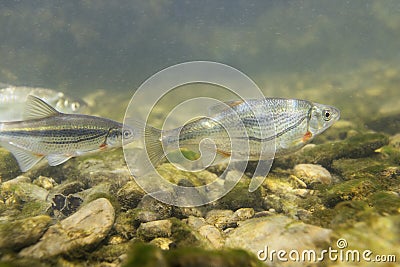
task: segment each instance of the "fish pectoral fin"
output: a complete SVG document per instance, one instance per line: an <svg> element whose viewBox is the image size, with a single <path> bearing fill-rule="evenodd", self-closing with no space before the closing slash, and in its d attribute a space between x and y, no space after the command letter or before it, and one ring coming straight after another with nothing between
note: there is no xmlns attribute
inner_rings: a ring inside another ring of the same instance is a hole
<svg viewBox="0 0 400 267"><path fill-rule="evenodd" d="M14 156L17 161L20 168L22 172L26 172L39 162L39 161L43 159L43 155L38 155L31 152L27 150L14 145L14 144L6 142L1 142L0 145L10 151Z"/></svg>
<svg viewBox="0 0 400 267"><path fill-rule="evenodd" d="M233 101L228 101L219 103L208 108L208 114L209 116L213 116L240 104L241 104L245 101L241 100L231 100Z"/></svg>
<svg viewBox="0 0 400 267"><path fill-rule="evenodd" d="M62 154L49 154L51 155L47 155L46 157L50 166L56 166L61 164L69 160L69 159L73 157L68 155Z"/></svg>
<svg viewBox="0 0 400 267"><path fill-rule="evenodd" d="M51 106L39 98L35 96L31 95L30 94L27 98L24 109L23 115L23 119L26 120L36 119L59 115L60 113Z"/></svg>

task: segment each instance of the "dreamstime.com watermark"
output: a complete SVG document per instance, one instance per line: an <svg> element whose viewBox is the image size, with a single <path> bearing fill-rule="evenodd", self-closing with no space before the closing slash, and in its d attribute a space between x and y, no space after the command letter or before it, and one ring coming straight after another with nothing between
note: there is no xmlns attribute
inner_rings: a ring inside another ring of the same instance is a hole
<svg viewBox="0 0 400 267"><path fill-rule="evenodd" d="M277 250L271 249L267 246L257 252L257 256L259 260L273 262L277 261L284 262L304 262L315 263L329 260L335 262L344 262L355 263L364 261L365 262L396 263L396 255L389 254L385 255L376 255L370 250L356 250L346 249L348 246L347 239L341 238L336 241L337 250L330 246L329 248L318 251L311 249L299 251L300 250L293 249L289 251L285 250Z"/></svg>

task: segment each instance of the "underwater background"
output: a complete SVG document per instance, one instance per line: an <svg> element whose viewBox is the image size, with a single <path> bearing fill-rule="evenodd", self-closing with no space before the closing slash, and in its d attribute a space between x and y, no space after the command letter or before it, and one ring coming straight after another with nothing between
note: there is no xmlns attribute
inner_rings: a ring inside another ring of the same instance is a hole
<svg viewBox="0 0 400 267"><path fill-rule="evenodd" d="M129 101L137 88L153 74L174 64L198 60L214 61L229 65L247 74L268 97L299 98L335 106L341 110L341 119L313 142L314 146L276 160L268 177L256 192L249 193L247 189L253 168L248 166L246 177L224 198L202 207L190 208L173 207L157 201L148 196L137 186L126 167L122 150L73 159L60 166L50 167L45 164L21 174L13 157L7 150L0 147L0 266L121 266L302 266L300 262L265 261L257 258L257 252L268 246L273 249L338 249L338 240L344 239L348 244L341 249L371 250L374 255L393 255L400 261L400 1L394 1L169 1L165 0L135 1L84 0L80 1L50 1L0 1L0 83L15 85L50 88L85 100L90 106L86 113L122 121ZM158 168L160 173L172 182L185 185L202 185L216 179L224 166L215 166L195 174L179 171L166 162ZM164 100L165 104L154 110L153 124L159 126L172 103ZM199 94L194 84L192 92L189 86L171 100L179 102ZM348 262L327 259L322 262L310 262L318 266L347 266ZM350 262L355 265L368 265L373 263L362 260ZM381 266L395 266L396 262L386 262Z"/></svg>

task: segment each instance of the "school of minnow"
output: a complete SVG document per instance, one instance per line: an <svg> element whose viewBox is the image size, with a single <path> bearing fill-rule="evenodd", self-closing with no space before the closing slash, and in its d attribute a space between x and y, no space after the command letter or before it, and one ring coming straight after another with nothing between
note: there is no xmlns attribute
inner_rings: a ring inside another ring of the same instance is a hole
<svg viewBox="0 0 400 267"><path fill-rule="evenodd" d="M0 125L0 145L10 151L14 156L23 172L27 171L44 158L48 160L49 165L54 166L61 164L71 158L122 146L144 137L146 151L151 162L155 166L169 153L178 149L186 149L199 152L199 144L206 139L212 140L212 145L204 148L216 151L216 157L213 164L219 164L219 159L248 160L270 160L277 156L285 155L299 149L330 127L340 116L340 111L332 106L296 99L273 98L255 99L225 102L209 108L210 115L192 121L178 128L162 131L146 124L144 136L135 126L129 126L109 119L81 114L66 114L79 112L86 104L82 101L70 98L49 89L21 87L8 87L0 90L0 111L12 103L23 104L24 108L14 117L10 114L2 113Z"/></svg>

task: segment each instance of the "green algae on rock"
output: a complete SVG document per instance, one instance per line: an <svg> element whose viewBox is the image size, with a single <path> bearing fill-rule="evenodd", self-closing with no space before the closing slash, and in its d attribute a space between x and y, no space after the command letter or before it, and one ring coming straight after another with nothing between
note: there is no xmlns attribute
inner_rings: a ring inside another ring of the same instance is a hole
<svg viewBox="0 0 400 267"><path fill-rule="evenodd" d="M376 149L386 145L389 143L389 139L386 135L378 133L366 133L364 134L359 134L348 138L342 141L322 144L307 148L307 147L293 154L280 158L275 159L275 165L284 168L293 168L294 165L302 163L309 163L322 165L324 167L329 169L331 167L332 161L342 158L360 158L369 156L374 154Z"/></svg>
<svg viewBox="0 0 400 267"><path fill-rule="evenodd" d="M127 267L135 266L148 267L157 266L161 267L184 266L196 266L200 267L213 266L224 266L228 267L245 266L257 267L266 266L254 256L243 250L237 249L211 250L207 250L195 247L187 247L164 251L152 245L138 243L133 245L133 248L128 253L128 259L121 265Z"/></svg>
<svg viewBox="0 0 400 267"><path fill-rule="evenodd" d="M51 222L51 217L44 215L34 217L30 217L25 219L10 221L0 222L0 250L6 248L16 250L26 247L33 244L38 241L45 231Z"/></svg>
<svg viewBox="0 0 400 267"><path fill-rule="evenodd" d="M107 199L101 198L95 200L84 206L71 216L52 226L46 231L39 242L22 250L19 255L23 257L32 257L41 259L45 259L55 257L59 255L64 255L79 256L85 253L85 251L91 249L105 238L110 230L114 222L114 208Z"/></svg>
<svg viewBox="0 0 400 267"><path fill-rule="evenodd" d="M4 149L0 147L0 182L2 181L6 181L15 177L22 173L19 168L19 167L17 162L11 153Z"/></svg>

